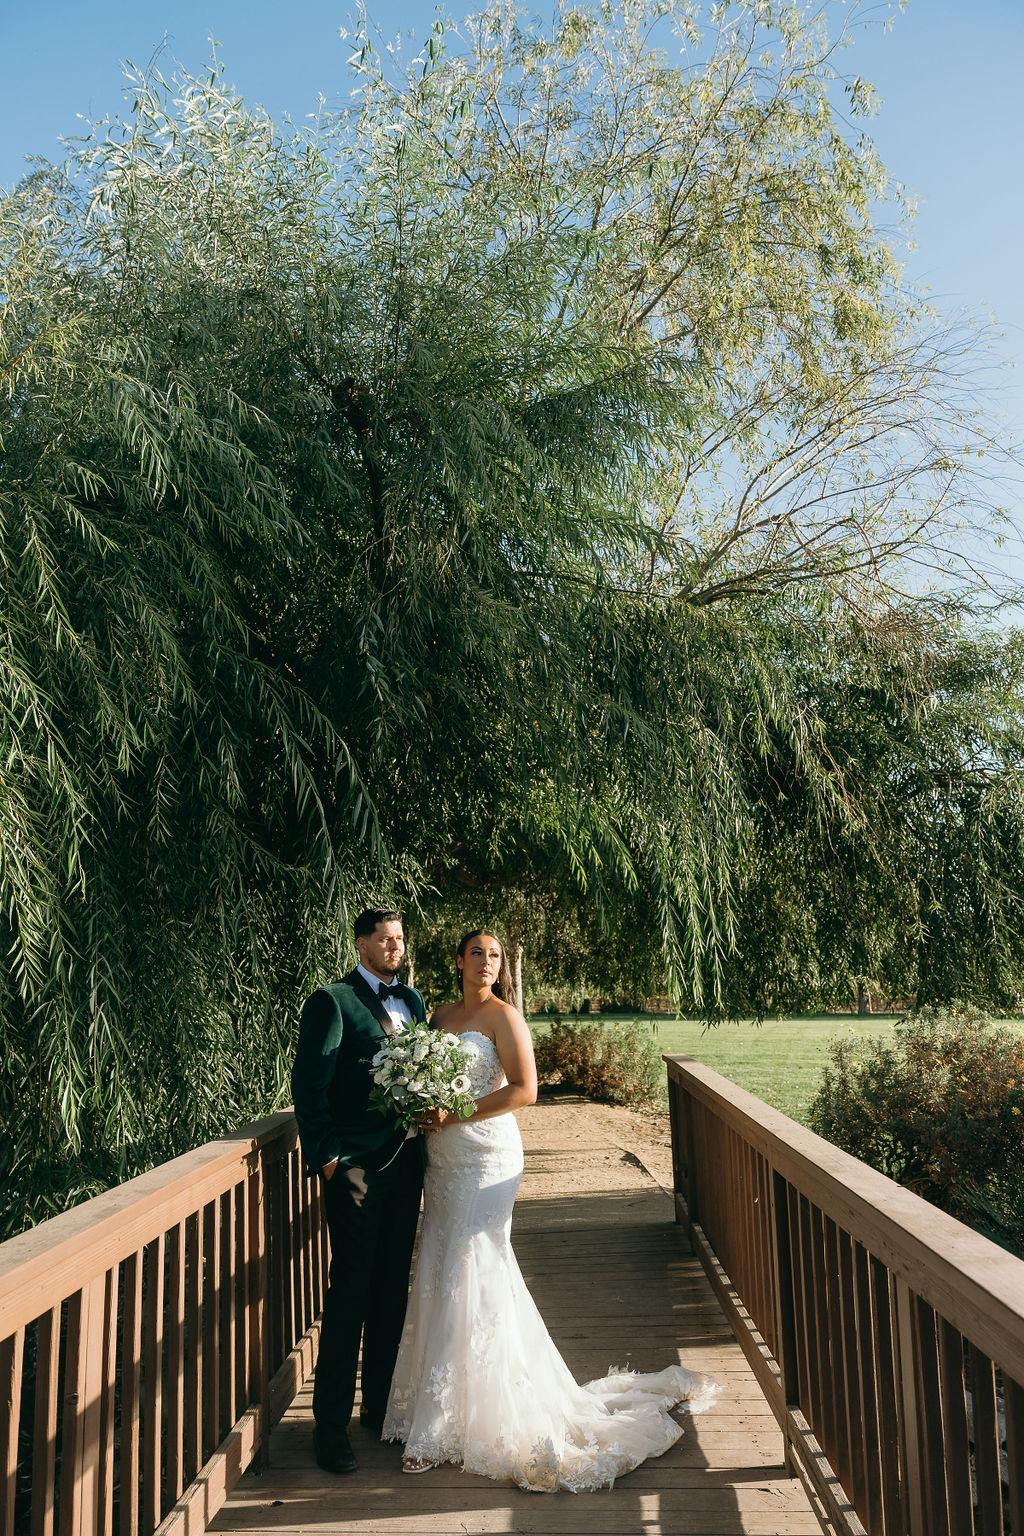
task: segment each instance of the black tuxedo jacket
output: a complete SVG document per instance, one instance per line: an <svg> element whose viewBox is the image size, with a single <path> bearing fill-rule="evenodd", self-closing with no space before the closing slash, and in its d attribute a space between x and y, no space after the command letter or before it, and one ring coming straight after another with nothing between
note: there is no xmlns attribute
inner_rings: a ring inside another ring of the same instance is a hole
<svg viewBox="0 0 1024 1536"><path fill-rule="evenodd" d="M309 1170L314 1173L336 1158L344 1165L375 1169L385 1166L407 1134L369 1100L372 1083L370 1061L391 1030L387 1013L357 969L341 980L317 990L305 1003L300 1019L298 1043L291 1079L294 1106L302 1148ZM403 988L404 999L415 1021L425 1020L424 998L413 988Z"/></svg>

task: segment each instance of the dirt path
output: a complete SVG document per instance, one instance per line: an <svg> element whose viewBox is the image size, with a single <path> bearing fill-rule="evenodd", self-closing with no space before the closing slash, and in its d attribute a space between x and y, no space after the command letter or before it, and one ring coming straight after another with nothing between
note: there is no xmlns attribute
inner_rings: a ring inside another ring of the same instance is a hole
<svg viewBox="0 0 1024 1536"><path fill-rule="evenodd" d="M531 1192L540 1196L556 1196L592 1186L595 1163L600 1163L603 1189L650 1188L653 1182L669 1193L673 1186L668 1113L643 1113L620 1107L597 1104L582 1097L543 1092L537 1104L516 1112L525 1141L539 1141L553 1152L563 1151L566 1155L547 1162L543 1168L530 1168ZM577 1157L582 1151L587 1153L585 1171Z"/></svg>

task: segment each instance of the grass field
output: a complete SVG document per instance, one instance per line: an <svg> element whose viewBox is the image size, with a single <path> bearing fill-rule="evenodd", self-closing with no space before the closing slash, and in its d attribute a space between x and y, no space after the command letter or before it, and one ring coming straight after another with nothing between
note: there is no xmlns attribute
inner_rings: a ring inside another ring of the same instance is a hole
<svg viewBox="0 0 1024 1536"><path fill-rule="evenodd" d="M807 1016L765 1021L761 1026L746 1021L707 1029L699 1022L662 1017L602 1014L593 1018L582 1017L580 1022L598 1022L607 1026L636 1016L650 1031L659 1052L688 1054L796 1120L806 1124L807 1107L817 1088L829 1038L837 1033L876 1034L891 1030L895 1017L883 1015L864 1016L848 1015ZM530 1020L535 1030L544 1030L548 1023L541 1017Z"/></svg>

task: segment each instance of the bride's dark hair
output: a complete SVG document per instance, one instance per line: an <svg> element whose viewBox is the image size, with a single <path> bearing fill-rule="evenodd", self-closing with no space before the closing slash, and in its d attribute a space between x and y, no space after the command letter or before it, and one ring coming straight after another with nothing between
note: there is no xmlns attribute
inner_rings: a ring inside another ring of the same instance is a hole
<svg viewBox="0 0 1024 1536"><path fill-rule="evenodd" d="M479 927L468 932L463 936L457 949L457 956L464 959L466 949L471 940L482 935L494 938L498 943L501 950L501 960L498 978L492 985L492 993L500 999L508 1003L514 1003L514 989L505 944L493 928ZM463 971L456 965L456 978L460 994L463 990Z"/></svg>

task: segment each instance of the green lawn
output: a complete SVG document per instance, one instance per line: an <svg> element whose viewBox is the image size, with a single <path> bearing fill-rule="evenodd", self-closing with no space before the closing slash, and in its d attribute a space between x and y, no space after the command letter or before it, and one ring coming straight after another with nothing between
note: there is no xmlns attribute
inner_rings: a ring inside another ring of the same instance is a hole
<svg viewBox="0 0 1024 1536"><path fill-rule="evenodd" d="M766 1021L759 1026L749 1022L726 1024L707 1030L697 1021L645 1016L640 1016L661 1052L686 1054L698 1060L796 1120L806 1124L806 1110L818 1084L828 1038L843 1031L863 1035L888 1031L894 1023L894 1016L877 1015L861 1017L854 1015L805 1016ZM583 1016L579 1022L616 1023L633 1016L604 1014L590 1018ZM530 1021L540 1031L548 1025L542 1016Z"/></svg>

